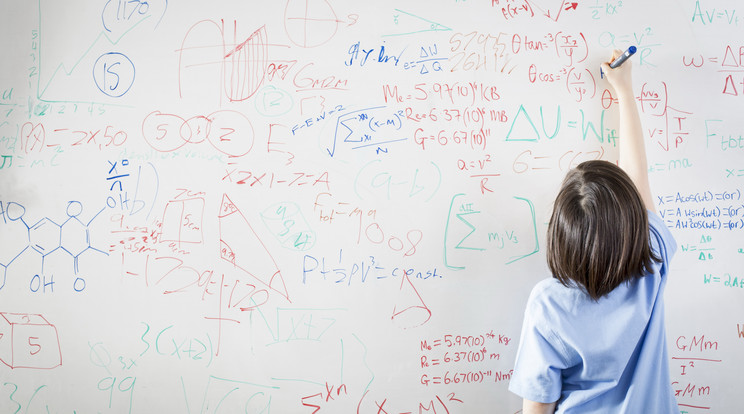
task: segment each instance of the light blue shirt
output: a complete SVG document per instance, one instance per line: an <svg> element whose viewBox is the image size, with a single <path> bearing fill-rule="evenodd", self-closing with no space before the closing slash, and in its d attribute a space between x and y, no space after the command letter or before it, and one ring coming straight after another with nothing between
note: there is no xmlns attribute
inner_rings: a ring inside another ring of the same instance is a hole
<svg viewBox="0 0 744 414"><path fill-rule="evenodd" d="M676 249L676 242L658 215L649 212L650 242L653 251L662 259L661 263L654 262L650 273L627 283L622 284L596 302L580 289L564 287L556 278L544 279L534 287L528 300L513 374L509 387L510 391L528 400L547 403L558 401L557 413L629 413L680 414L671 384L665 327L663 294L667 279L669 261Z"/></svg>

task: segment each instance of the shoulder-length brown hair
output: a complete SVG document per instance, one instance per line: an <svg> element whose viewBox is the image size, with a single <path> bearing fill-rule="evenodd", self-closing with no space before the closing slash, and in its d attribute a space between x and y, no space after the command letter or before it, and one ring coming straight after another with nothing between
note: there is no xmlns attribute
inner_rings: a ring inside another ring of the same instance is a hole
<svg viewBox="0 0 744 414"><path fill-rule="evenodd" d="M566 286L577 285L585 290L590 297L596 300L609 293L622 283L644 274L644 270L650 269L652 260L661 261L650 249L647 211L635 186L627 174L616 165L606 161L586 161L567 173L555 201L547 235L547 260L554 277Z"/></svg>

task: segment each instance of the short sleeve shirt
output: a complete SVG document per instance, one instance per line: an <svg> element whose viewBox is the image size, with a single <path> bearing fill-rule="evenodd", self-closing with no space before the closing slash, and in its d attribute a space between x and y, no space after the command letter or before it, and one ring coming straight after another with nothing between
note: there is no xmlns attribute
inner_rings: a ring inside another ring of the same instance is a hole
<svg viewBox="0 0 744 414"><path fill-rule="evenodd" d="M547 403L558 401L557 413L634 413L679 414L671 384L665 327L663 294L666 283L669 261L676 249L676 242L658 215L649 211L650 245L662 262L654 262L648 273L631 281L620 285L607 295L595 302L580 288L563 286L556 278L544 279L533 288L527 303L515 366L509 387L510 391L528 400Z"/></svg>

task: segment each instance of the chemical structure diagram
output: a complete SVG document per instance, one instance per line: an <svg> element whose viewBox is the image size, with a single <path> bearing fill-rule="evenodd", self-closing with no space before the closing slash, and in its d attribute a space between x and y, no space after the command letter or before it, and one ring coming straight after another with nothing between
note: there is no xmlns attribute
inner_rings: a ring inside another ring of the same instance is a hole
<svg viewBox="0 0 744 414"><path fill-rule="evenodd" d="M48 217L44 217L31 224L25 208L22 204L15 202L4 203L0 200L0 291L5 287L9 267L23 256L28 255L37 255L41 261L41 274L44 275L44 260L54 252L64 252L73 259L73 271L76 276L79 271L79 258L86 252L91 251L107 255L106 251L95 245L106 245L104 240L95 242L91 236L95 220L105 209L101 209L86 221L82 218L83 204L78 201L69 201L66 206L65 217L58 222ZM32 291L37 291L41 286L41 276L32 275L30 287ZM77 292L84 289L85 282L78 278L73 286Z"/></svg>

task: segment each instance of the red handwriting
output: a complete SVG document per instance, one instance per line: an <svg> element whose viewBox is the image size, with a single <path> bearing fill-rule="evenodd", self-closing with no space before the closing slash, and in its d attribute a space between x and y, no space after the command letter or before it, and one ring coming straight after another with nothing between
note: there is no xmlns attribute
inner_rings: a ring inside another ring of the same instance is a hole
<svg viewBox="0 0 744 414"><path fill-rule="evenodd" d="M310 68L315 65L312 63L308 63L300 68L294 76L293 82L298 91L321 90L347 90L349 85L348 79L342 79L333 75L326 76L322 78L317 77L310 74Z"/></svg>
<svg viewBox="0 0 744 414"><path fill-rule="evenodd" d="M653 122L647 125L648 130L655 142L665 151L669 151L673 149L680 149L687 141L687 137L690 133L687 119L692 113L673 108L669 103L669 95L667 85L664 81L654 84L644 83L641 89L641 93L637 98L640 104L642 112L653 116L660 122Z"/></svg>
<svg viewBox="0 0 744 414"><path fill-rule="evenodd" d="M400 414L417 412L420 413L451 413L454 407L461 407L464 401L457 397L456 393L452 392L445 395L435 395L435 397L426 401L419 400L414 412L410 407L394 407L392 402L388 402L388 397L367 398L370 391L365 391L359 402L356 412L358 414Z"/></svg>
<svg viewBox="0 0 744 414"><path fill-rule="evenodd" d="M341 399L348 396L347 386L344 384L337 386L329 384L326 380L325 385L325 390L319 393L306 396L301 399L302 406L313 409L312 414L318 413L323 408L331 403L335 402L337 399Z"/></svg>
<svg viewBox="0 0 744 414"><path fill-rule="evenodd" d="M592 151L575 151L571 150L559 155L553 155L548 152L540 154L536 154L531 150L526 150L522 152L516 157L512 166L512 170L516 173L521 174L529 171L550 170L558 169L560 171L567 171L584 161L604 159L605 151L603 147L599 147L599 149Z"/></svg>
<svg viewBox="0 0 744 414"><path fill-rule="evenodd" d="M463 103L472 106L476 104L487 103L500 100L501 97L495 85L488 85L476 82L471 82L465 83L456 82L452 83L419 83L414 85L414 91L399 93L398 86L387 84L382 85L383 93L383 97L386 103L389 101L401 103L405 101L415 100L419 101L434 100L442 101L454 105Z"/></svg>
<svg viewBox="0 0 744 414"><path fill-rule="evenodd" d="M198 91L207 90L207 96L213 96L215 91L219 96L218 104L224 97L229 101L244 101L255 94L264 81L267 69L268 43L266 30L263 26L257 29L241 42L236 44L229 43L224 21L202 20L191 26L187 31L178 50L178 81L179 97L183 98L187 95L197 95ZM233 21L233 38L239 38L237 21ZM220 64L220 70L204 69L205 65L209 68L212 63ZM206 48L201 45L205 43L213 46ZM205 74L207 79L211 78L212 82L205 82ZM204 100L204 95L198 97Z"/></svg>
<svg viewBox="0 0 744 414"><path fill-rule="evenodd" d="M153 111L146 116L142 123L142 133L145 140L153 149L162 152L172 152L188 144L200 144L206 140L216 149L224 154L234 157L240 157L249 153L253 147L254 137L254 132L252 124L248 118L238 111L226 110L219 110L207 115L198 115L185 119L177 115Z"/></svg>
<svg viewBox="0 0 744 414"><path fill-rule="evenodd" d="M0 312L0 356L0 361L12 369L22 368L35 369L52 369L62 365L62 357L59 339L56 327L39 314L14 313Z"/></svg>
<svg viewBox="0 0 744 414"><path fill-rule="evenodd" d="M329 175L327 171L318 174L314 173L298 172L280 174L272 172L260 172L241 170L237 168L227 168L221 180L240 185L244 185L248 187L265 187L270 188L281 187L296 188L305 186L308 188L320 187L330 191L330 186Z"/></svg>

